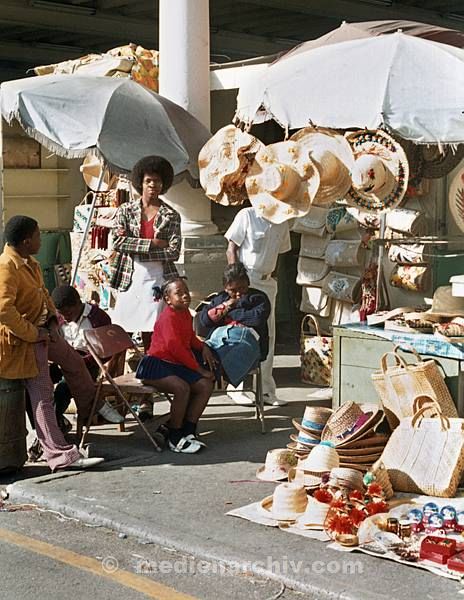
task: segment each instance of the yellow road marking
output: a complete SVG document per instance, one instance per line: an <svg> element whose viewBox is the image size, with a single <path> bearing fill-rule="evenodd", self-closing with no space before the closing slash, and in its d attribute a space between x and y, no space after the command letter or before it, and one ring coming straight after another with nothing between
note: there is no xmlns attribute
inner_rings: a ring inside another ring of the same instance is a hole
<svg viewBox="0 0 464 600"><path fill-rule="evenodd" d="M197 600L195 597L178 592L172 588L151 580L146 577L120 569L110 573L104 571L101 561L81 555L72 551L7 530L0 528L0 541L4 541L40 555L46 556L54 560L107 579L144 594L148 597L160 600Z"/></svg>

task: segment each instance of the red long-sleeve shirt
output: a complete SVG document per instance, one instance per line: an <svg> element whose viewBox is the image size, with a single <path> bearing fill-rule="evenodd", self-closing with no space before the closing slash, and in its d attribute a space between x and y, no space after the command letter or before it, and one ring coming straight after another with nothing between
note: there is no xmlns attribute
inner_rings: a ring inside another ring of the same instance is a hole
<svg viewBox="0 0 464 600"><path fill-rule="evenodd" d="M147 354L172 363L183 365L193 370L197 371L199 366L192 351L193 350L201 351L203 348L203 343L196 335L193 330L192 316L188 310L176 311L171 306L167 306L162 312L155 324L150 347Z"/></svg>

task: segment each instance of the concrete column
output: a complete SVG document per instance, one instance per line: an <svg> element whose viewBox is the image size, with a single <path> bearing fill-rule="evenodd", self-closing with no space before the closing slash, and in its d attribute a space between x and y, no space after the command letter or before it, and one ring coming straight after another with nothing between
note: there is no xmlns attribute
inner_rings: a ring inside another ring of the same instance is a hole
<svg viewBox="0 0 464 600"><path fill-rule="evenodd" d="M201 121L205 126L210 127L209 18L209 0L159 0L159 41L160 63L159 86L160 94L168 98L184 108ZM181 183L170 190L166 200L180 213L182 220L182 229L184 236L191 236L195 237L216 234L217 228L211 221L211 203L201 190L194 190L186 183Z"/></svg>

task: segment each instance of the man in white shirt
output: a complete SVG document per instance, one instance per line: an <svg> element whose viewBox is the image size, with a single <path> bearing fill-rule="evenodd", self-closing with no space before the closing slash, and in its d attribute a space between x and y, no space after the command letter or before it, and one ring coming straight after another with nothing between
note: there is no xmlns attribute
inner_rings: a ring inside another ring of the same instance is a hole
<svg viewBox="0 0 464 600"><path fill-rule="evenodd" d="M271 311L268 322L269 336L269 352L266 359L261 365L263 384L264 403L275 406L281 406L288 403L276 397L276 386L272 373L274 355L275 335L275 304L277 293L277 281L271 276L276 267L278 255L291 249L289 229L287 221L280 224L274 224L258 215L252 206L239 211L235 217L233 222L225 234L228 241L227 256L228 265L240 261L245 265L250 279L250 286L264 292L269 298L271 305ZM233 387L227 394L238 404L249 405L254 402L242 391L234 391Z"/></svg>

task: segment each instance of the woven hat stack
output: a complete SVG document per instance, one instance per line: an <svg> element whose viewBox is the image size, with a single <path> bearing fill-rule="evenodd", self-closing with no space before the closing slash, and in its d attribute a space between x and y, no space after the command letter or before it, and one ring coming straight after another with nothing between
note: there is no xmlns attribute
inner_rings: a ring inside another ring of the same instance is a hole
<svg viewBox="0 0 464 600"><path fill-rule="evenodd" d="M320 486L324 474L330 473L332 469L339 466L339 456L332 443L328 442L322 442L316 446L306 458L299 460L296 467L289 470L288 475L289 481L294 481L302 485L307 488L315 488Z"/></svg>
<svg viewBox="0 0 464 600"><path fill-rule="evenodd" d="M389 436L375 433L375 430L384 417L384 412L375 404L359 404L349 401L340 406L329 418L322 433L321 440L332 442L340 458L340 467L351 468L364 473L381 455Z"/></svg>
<svg viewBox="0 0 464 600"><path fill-rule="evenodd" d="M296 418L291 421L296 429L296 433L290 435L291 443L286 447L292 450L298 458L303 458L307 457L311 450L320 443L322 433L327 422L333 411L327 407L311 406L309 405L305 407L304 415L300 423Z"/></svg>

